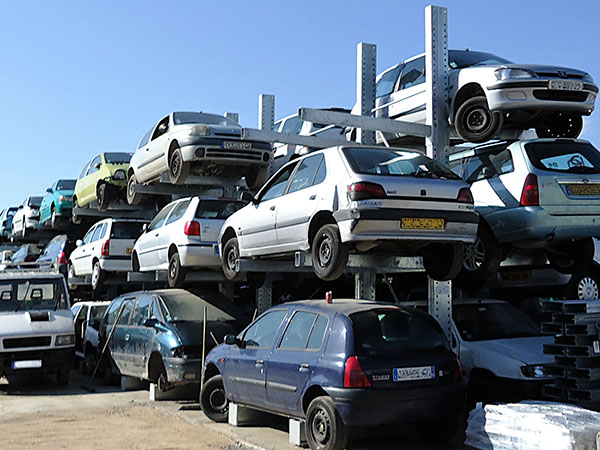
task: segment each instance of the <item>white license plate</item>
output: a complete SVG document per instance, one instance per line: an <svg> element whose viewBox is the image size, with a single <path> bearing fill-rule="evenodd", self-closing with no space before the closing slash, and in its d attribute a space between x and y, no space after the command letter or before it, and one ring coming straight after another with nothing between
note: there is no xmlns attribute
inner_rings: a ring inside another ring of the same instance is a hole
<svg viewBox="0 0 600 450"><path fill-rule="evenodd" d="M24 369L41 368L42 366L42 361L40 360L24 360L22 361L13 361L12 368L15 369Z"/></svg>
<svg viewBox="0 0 600 450"><path fill-rule="evenodd" d="M393 381L405 381L414 380L435 379L435 366L426 366L424 367L398 368L393 368Z"/></svg>
<svg viewBox="0 0 600 450"><path fill-rule="evenodd" d="M223 148L226 149L244 150L248 150L252 149L252 145L250 142L232 141L224 141L223 144Z"/></svg>
<svg viewBox="0 0 600 450"><path fill-rule="evenodd" d="M583 84L581 81L567 80L549 80L549 89L556 90L566 90L579 91L583 90Z"/></svg>

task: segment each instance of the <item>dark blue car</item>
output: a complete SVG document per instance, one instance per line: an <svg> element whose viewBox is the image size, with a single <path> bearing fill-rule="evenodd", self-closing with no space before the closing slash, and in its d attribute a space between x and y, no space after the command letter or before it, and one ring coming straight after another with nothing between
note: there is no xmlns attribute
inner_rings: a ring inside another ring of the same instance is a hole
<svg viewBox="0 0 600 450"><path fill-rule="evenodd" d="M443 441L453 435L464 400L464 385L456 355L450 350L445 336L437 322L430 316L422 312L390 304L359 300L335 300L331 303L317 300L307 300L278 305L262 314L237 336L226 336L225 343L214 348L206 357L204 369L204 384L200 400L203 411L212 420L224 422L228 418L228 401L306 421L306 438L311 448L328 449L342 449L348 440L348 427L354 425L369 426L403 422L416 424L425 437Z"/></svg>

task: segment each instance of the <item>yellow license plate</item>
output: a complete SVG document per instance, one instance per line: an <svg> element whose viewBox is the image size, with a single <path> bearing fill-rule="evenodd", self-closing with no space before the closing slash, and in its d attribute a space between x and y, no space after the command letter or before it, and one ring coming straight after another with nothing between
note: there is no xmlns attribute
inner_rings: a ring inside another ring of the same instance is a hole
<svg viewBox="0 0 600 450"><path fill-rule="evenodd" d="M600 184L577 184L575 185L569 185L568 188L570 195L600 195Z"/></svg>
<svg viewBox="0 0 600 450"><path fill-rule="evenodd" d="M419 230L417 229L432 230L443 230L445 225L444 219L434 218L405 218L407 217L401 219L401 229L412 229Z"/></svg>
<svg viewBox="0 0 600 450"><path fill-rule="evenodd" d="M126 248L126 254L129 255L132 253L132 248Z"/></svg>

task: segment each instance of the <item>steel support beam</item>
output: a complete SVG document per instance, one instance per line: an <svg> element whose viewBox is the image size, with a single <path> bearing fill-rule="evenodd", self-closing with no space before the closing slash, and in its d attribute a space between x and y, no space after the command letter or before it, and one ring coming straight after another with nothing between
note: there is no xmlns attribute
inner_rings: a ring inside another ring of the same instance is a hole
<svg viewBox="0 0 600 450"><path fill-rule="evenodd" d="M273 131L274 126L275 99L274 95L266 94L260 94L259 99L259 120L258 129L268 131Z"/></svg>
<svg viewBox="0 0 600 450"><path fill-rule="evenodd" d="M449 343L451 339L451 330L452 300L452 296L451 281L438 281L428 278L428 311L438 322L446 335Z"/></svg>
<svg viewBox="0 0 600 450"><path fill-rule="evenodd" d="M258 314L263 312L272 306L272 292L273 278L272 273L266 273L265 280L262 286L256 289L256 307Z"/></svg>
<svg viewBox="0 0 600 450"><path fill-rule="evenodd" d="M361 116L371 116L372 112L375 107L375 90L376 68L376 45L361 42L357 46L357 94L356 103ZM357 128L357 141L366 145L375 145L375 132L370 130Z"/></svg>
<svg viewBox="0 0 600 450"><path fill-rule="evenodd" d="M346 144L348 144L348 141L342 138L337 139L333 138L327 138L315 136L304 136L295 134L283 133L278 133L271 130L260 130L249 128L243 128L243 137L244 139L275 143L281 143L306 146L311 147L323 148Z"/></svg>
<svg viewBox="0 0 600 450"><path fill-rule="evenodd" d="M376 288L376 270L374 269L363 268L358 271L355 275L355 299L371 300L375 300Z"/></svg>

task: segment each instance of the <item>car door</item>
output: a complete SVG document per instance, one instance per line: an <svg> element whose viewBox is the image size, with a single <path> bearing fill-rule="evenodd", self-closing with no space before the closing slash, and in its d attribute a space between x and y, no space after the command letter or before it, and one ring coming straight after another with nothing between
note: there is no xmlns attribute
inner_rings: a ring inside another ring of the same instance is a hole
<svg viewBox="0 0 600 450"><path fill-rule="evenodd" d="M149 179L158 178L162 172L167 169L166 160L166 155L168 148L170 122L170 116L167 116L158 123L152 135L149 143L145 150L147 154L145 162L147 165L147 169L145 169Z"/></svg>
<svg viewBox="0 0 600 450"><path fill-rule="evenodd" d="M87 321L89 309L89 305L84 305L78 312L74 319L75 335L75 352L83 356L85 338L85 334L87 326Z"/></svg>
<svg viewBox="0 0 600 450"><path fill-rule="evenodd" d="M394 119L417 123L424 123L426 111L425 108L426 101L425 68L425 57L421 56L405 63L402 69L399 81L390 97L390 103L388 112L389 118Z"/></svg>
<svg viewBox="0 0 600 450"><path fill-rule="evenodd" d="M81 196L78 200L78 205L86 205L91 202L96 200L96 188L97 182L99 178L99 173L102 163L101 155L97 155L91 162L86 175Z"/></svg>
<svg viewBox="0 0 600 450"><path fill-rule="evenodd" d="M293 162L283 167L263 189L258 195L258 203L252 203L246 208L244 208L243 224L241 230L236 230L238 234L240 250L254 252L258 254L267 254L273 251L277 243L277 235L275 225L276 210L280 203L281 196L286 192L289 180L298 162Z"/></svg>
<svg viewBox="0 0 600 450"><path fill-rule="evenodd" d="M283 321L287 314L287 309L275 309L265 313L246 329L241 338L243 342L242 346L233 345L230 349L225 364L225 371L224 384L226 390L231 396L234 401L263 407L266 403L266 385L264 365L272 350L280 331Z"/></svg>
<svg viewBox="0 0 600 450"><path fill-rule="evenodd" d="M172 210L177 202L173 202L162 209L154 218L143 235L139 238L138 251L139 249L138 259L141 271L156 270L159 265L159 257L160 247L162 244L161 236L162 228L169 214Z"/></svg>
<svg viewBox="0 0 600 450"><path fill-rule="evenodd" d="M91 241L92 237L94 233L98 227L98 225L93 225L88 231L81 242L81 244L74 250L70 256L70 260L74 270L75 274L79 276L85 274L86 261L90 260L89 259L89 249L88 245Z"/></svg>
<svg viewBox="0 0 600 450"><path fill-rule="evenodd" d="M129 345L130 335L129 323L132 311L133 312L136 296L124 298L120 308L121 314L118 321L115 324L115 329L112 337L109 343L109 348L113 359L120 372L124 375L134 376L135 372L132 368L132 358L130 353L131 349Z"/></svg>
<svg viewBox="0 0 600 450"><path fill-rule="evenodd" d="M161 230L159 238L161 245L157 255L158 257L158 262L159 266L166 268L168 267L168 249L171 242L173 241L174 234L183 232L184 227L184 223L180 220L184 215L191 202L191 199L185 199L177 202L168 216Z"/></svg>
<svg viewBox="0 0 600 450"><path fill-rule="evenodd" d="M138 377L143 378L147 376L148 347L148 343L152 336L156 332L154 329L144 326L144 322L149 318L149 311L151 295L144 293L139 295L131 317L129 329L129 340L125 334L126 348L126 352L130 355L131 369Z"/></svg>
<svg viewBox="0 0 600 450"><path fill-rule="evenodd" d="M75 272L79 275L87 275L92 273L94 256L95 257L99 256L102 244L100 238L105 232L107 225L106 221L97 225L88 243L84 244L82 250L81 267L80 272Z"/></svg>
<svg viewBox="0 0 600 450"><path fill-rule="evenodd" d="M269 406L282 412L293 412L301 409L300 399L311 374L321 358L323 353L323 343L328 324L328 316L314 312L298 310L292 316L280 341L265 363L267 400Z"/></svg>
<svg viewBox="0 0 600 450"><path fill-rule="evenodd" d="M51 214L51 207L52 201L54 197L54 193L56 189L57 181L47 190L47 194L44 196L40 205L40 223L44 223L50 218Z"/></svg>
<svg viewBox="0 0 600 450"><path fill-rule="evenodd" d="M322 184L326 175L326 168L323 154L317 154L302 159L289 184L287 193L281 197L276 210L276 227L277 243L280 251L292 251L298 249L302 242L307 241L310 218L319 210L319 202L324 193Z"/></svg>

